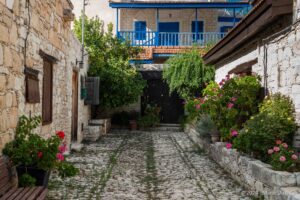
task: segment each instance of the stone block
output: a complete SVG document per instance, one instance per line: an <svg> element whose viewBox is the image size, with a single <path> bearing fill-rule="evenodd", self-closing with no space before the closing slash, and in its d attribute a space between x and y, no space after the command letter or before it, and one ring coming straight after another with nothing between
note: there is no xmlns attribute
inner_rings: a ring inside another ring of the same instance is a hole
<svg viewBox="0 0 300 200"><path fill-rule="evenodd" d="M15 106L15 108L11 109L9 115L9 128L16 128L18 123L18 110Z"/></svg>
<svg viewBox="0 0 300 200"><path fill-rule="evenodd" d="M3 48L1 44L0 45L0 66L3 65L4 57L3 53L4 55L3 51Z"/></svg>
<svg viewBox="0 0 300 200"><path fill-rule="evenodd" d="M300 82L299 85L293 85L292 88L292 94L300 94Z"/></svg>
<svg viewBox="0 0 300 200"><path fill-rule="evenodd" d="M0 41L3 42L8 43L9 41L9 32L8 28L4 25L0 23Z"/></svg>
<svg viewBox="0 0 300 200"><path fill-rule="evenodd" d="M7 93L5 97L6 107L7 108L8 108L12 107L13 101L13 97L12 93Z"/></svg>
<svg viewBox="0 0 300 200"><path fill-rule="evenodd" d="M5 47L4 50L4 66L9 67L13 66L12 65L13 60L12 55L11 49L9 47Z"/></svg>
<svg viewBox="0 0 300 200"><path fill-rule="evenodd" d="M6 79L6 75L2 74L0 74L0 92L3 92L6 88L6 84L7 80Z"/></svg>
<svg viewBox="0 0 300 200"><path fill-rule="evenodd" d="M6 107L5 96L6 95L0 95L0 110L2 110Z"/></svg>

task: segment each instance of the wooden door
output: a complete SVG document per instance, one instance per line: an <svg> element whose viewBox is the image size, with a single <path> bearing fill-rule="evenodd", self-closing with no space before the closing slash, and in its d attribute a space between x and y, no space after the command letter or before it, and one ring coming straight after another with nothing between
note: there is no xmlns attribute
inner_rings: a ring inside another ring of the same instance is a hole
<svg viewBox="0 0 300 200"><path fill-rule="evenodd" d="M179 121L180 117L184 115L184 110L182 102L183 102L176 93L169 94L169 88L167 84L161 79L151 79L147 80L147 86L144 92L144 94L142 98L142 111L144 110L147 104L154 104L158 105L161 109L160 115L162 124L163 123L179 123Z"/></svg>
<svg viewBox="0 0 300 200"><path fill-rule="evenodd" d="M73 141L77 141L78 127L78 73L77 71L73 71L72 84L72 131L71 140Z"/></svg>

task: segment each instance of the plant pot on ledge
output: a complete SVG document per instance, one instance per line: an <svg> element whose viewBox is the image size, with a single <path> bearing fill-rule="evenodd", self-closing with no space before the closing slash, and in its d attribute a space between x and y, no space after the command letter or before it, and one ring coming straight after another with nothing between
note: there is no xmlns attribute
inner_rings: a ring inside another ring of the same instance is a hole
<svg viewBox="0 0 300 200"><path fill-rule="evenodd" d="M19 186L23 186L21 185L20 184L20 179L23 175L27 173L28 174L32 177L36 179L36 186L42 186L47 187L48 185L50 175L50 171L46 171L41 169L39 169L35 167L26 167L22 165L18 166L16 168L18 176Z"/></svg>
<svg viewBox="0 0 300 200"><path fill-rule="evenodd" d="M220 134L218 130L213 130L211 133L211 139L212 143L215 143L220 141Z"/></svg>

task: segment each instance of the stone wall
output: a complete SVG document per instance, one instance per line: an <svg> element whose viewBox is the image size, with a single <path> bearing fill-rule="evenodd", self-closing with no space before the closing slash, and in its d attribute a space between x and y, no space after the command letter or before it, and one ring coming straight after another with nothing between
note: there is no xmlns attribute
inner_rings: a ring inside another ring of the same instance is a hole
<svg viewBox="0 0 300 200"><path fill-rule="evenodd" d="M134 31L134 21L146 21L147 27L147 31L156 31L156 9L120 9L120 31ZM196 13L194 9L182 9L174 10L164 9L159 11L159 22L180 22L180 32L192 32L191 25L193 20L195 22ZM198 9L198 21L204 21L204 32L219 32L218 23L218 10L210 9Z"/></svg>
<svg viewBox="0 0 300 200"><path fill-rule="evenodd" d="M290 96L293 100L295 105L297 115L296 118L298 123L300 123L300 25L298 22L289 28L290 18L285 18L272 26L274 27L269 27L267 31L263 32L249 43L225 58L216 65L216 81L220 81L229 71L242 64L257 58L258 60L257 64L252 66L252 71L257 74L262 78L262 85L266 80L269 92L272 93L281 92L282 94ZM264 64L265 60L267 62L266 69ZM267 54L264 53L265 47ZM267 41L264 39L270 37ZM287 27L289 29L282 29ZM265 69L267 73L264 73ZM275 33L278 35L273 35Z"/></svg>
<svg viewBox="0 0 300 200"><path fill-rule="evenodd" d="M24 51L26 37L27 41L26 66L40 71L38 77L39 81L40 95L42 95L43 67L43 59L39 54L40 50L57 59L57 61L53 66L53 118L52 123L42 126L36 131L46 138L55 133L56 130L65 130L67 140L70 144L71 133L72 101L72 78L73 70L80 71L75 59L80 60L80 43L75 39L71 30L71 22L64 19L63 12L64 9L72 9L72 5L66 0L58 0L54 1L48 0L40 0L30 1L29 9L26 5L26 1L20 0L9 1L1 0L0 3L0 151L8 141L12 140L19 116L24 115L41 115L42 101L42 96L40 96L41 103L30 104L25 102L25 77L24 73L25 59ZM83 115L87 115L89 107L84 106L80 100L81 108L85 110ZM27 37L27 31L28 25L30 25L29 33ZM86 121L87 117L81 118L80 121ZM86 69L81 72L79 73L85 73ZM31 14L29 19L28 12Z"/></svg>
<svg viewBox="0 0 300 200"><path fill-rule="evenodd" d="M300 173L294 173L275 171L271 169L271 166L258 160L245 156L238 152L234 149L226 149L225 143L218 142L220 143L211 144L207 141L199 137L199 134L196 130L194 126L190 124L186 126L185 132L190 138L204 150L208 153L211 158L215 161L225 170L238 182L245 187L251 191L252 191L252 195L258 196L259 194L264 195L265 199L275 200L300 199Z"/></svg>

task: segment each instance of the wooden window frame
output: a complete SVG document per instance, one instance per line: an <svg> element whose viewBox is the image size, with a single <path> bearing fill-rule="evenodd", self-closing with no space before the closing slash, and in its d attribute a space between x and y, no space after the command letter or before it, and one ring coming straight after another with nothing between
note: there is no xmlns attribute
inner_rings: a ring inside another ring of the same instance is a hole
<svg viewBox="0 0 300 200"><path fill-rule="evenodd" d="M43 60L43 82L42 99L42 125L47 125L52 123L53 121L53 65L54 63L50 60L44 57ZM49 102L50 110L50 119L45 119L44 113L45 99L45 92L47 89L45 85L45 67L47 67L47 63L46 65L47 62L51 68L50 72L50 87L49 85L50 91L46 91L49 92L50 92L50 104Z"/></svg>

